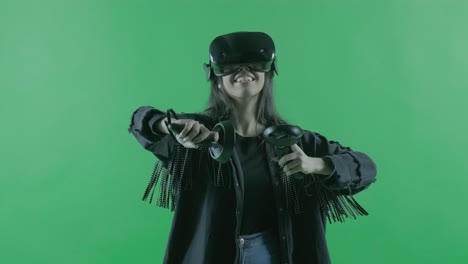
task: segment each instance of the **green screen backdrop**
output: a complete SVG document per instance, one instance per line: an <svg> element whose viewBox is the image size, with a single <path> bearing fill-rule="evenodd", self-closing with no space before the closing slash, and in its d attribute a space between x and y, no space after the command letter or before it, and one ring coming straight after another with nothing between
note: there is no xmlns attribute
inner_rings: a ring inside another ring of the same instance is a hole
<svg viewBox="0 0 468 264"><path fill-rule="evenodd" d="M333 263L467 263L468 240L466 189L468 182L467 156L464 150L467 146L468 2L452 0L272 1L97 1L17 1L1 0L0 5L0 98L1 102L0 263L78 263L162 263L173 213L140 200L156 160L127 131L133 111L139 106L150 105L163 110L173 108L178 112L200 112L208 101L209 88L201 64L208 61L208 46L215 36L235 31L264 31L272 36L277 46L279 74L275 80L275 97L279 112L291 122L370 155L378 166L377 182L355 197L371 215L327 226L327 239Z"/></svg>

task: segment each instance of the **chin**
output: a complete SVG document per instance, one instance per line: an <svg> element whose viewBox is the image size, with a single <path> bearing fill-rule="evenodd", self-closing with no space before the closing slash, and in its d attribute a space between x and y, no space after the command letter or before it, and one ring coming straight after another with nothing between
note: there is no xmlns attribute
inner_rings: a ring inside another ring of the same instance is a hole
<svg viewBox="0 0 468 264"><path fill-rule="evenodd" d="M242 92L237 94L240 96L238 97L244 97L246 98L258 95L261 91L261 89L257 89L256 87L252 87L251 89L246 89Z"/></svg>

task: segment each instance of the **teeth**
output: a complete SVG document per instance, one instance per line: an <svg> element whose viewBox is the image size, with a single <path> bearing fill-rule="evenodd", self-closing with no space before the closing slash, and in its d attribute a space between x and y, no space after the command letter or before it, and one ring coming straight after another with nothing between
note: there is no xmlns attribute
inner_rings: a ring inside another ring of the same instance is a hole
<svg viewBox="0 0 468 264"><path fill-rule="evenodd" d="M246 82L252 82L253 80L253 78L249 76L243 76L238 78L234 81L237 83Z"/></svg>

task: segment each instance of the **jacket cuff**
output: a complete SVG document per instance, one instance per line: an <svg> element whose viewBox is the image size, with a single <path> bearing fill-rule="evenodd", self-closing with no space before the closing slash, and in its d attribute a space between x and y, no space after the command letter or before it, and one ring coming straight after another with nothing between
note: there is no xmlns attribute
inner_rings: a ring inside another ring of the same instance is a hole
<svg viewBox="0 0 468 264"><path fill-rule="evenodd" d="M327 176L320 181L328 187L336 189L347 189L351 181L351 176L349 173L348 167L341 161L339 157L331 155L326 155L321 157L332 167L332 172Z"/></svg>
<svg viewBox="0 0 468 264"><path fill-rule="evenodd" d="M149 126L152 133L158 136L162 137L168 134L166 134L162 132L157 129L157 124L158 122L166 117L166 114L164 113L160 113L156 112L150 119L149 122Z"/></svg>

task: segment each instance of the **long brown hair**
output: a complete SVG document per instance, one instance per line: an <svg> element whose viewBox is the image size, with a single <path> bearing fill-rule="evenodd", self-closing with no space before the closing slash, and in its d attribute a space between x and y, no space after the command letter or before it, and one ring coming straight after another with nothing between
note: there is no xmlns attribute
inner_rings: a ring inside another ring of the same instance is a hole
<svg viewBox="0 0 468 264"><path fill-rule="evenodd" d="M237 112L235 110L233 99L222 89L218 89L218 84L222 84L222 77L215 77L210 78L210 85L211 87L208 105L201 113L219 122L223 120L238 120ZM287 120L281 117L277 111L275 105L273 93L274 81L273 71L265 72L265 81L264 86L259 95L259 100L257 104L256 114L257 122L264 125L266 127L279 124L290 124Z"/></svg>

